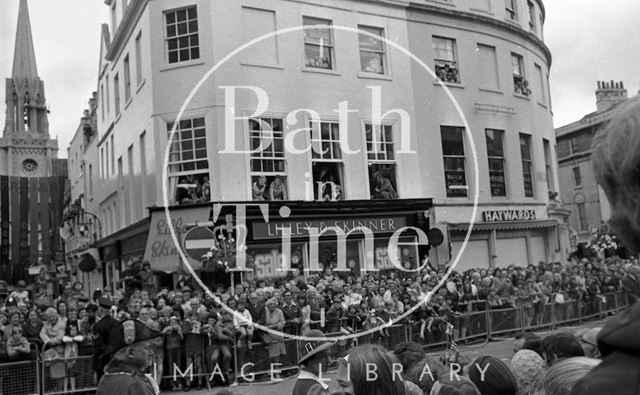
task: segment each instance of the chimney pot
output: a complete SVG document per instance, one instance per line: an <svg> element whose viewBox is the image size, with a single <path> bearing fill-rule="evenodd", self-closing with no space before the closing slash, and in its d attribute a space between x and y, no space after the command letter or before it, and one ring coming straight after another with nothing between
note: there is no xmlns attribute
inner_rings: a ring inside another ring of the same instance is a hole
<svg viewBox="0 0 640 395"><path fill-rule="evenodd" d="M598 90L601 89L601 82L599 81L597 81L597 88Z"/></svg>
<svg viewBox="0 0 640 395"><path fill-rule="evenodd" d="M615 81L611 80L611 86L610 84L612 90L614 87L614 82Z"/></svg>
<svg viewBox="0 0 640 395"><path fill-rule="evenodd" d="M624 89L623 82L624 81L620 81L620 88L623 89Z"/></svg>

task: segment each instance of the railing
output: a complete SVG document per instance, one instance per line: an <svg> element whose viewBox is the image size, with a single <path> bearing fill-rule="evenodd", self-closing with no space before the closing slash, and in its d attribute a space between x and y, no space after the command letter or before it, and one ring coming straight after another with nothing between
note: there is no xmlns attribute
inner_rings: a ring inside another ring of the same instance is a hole
<svg viewBox="0 0 640 395"><path fill-rule="evenodd" d="M219 358L215 361L210 360L213 350L204 339L196 338L194 334L185 334L192 348L185 347L174 357L175 367L166 363L171 359L167 350L162 358L156 359L156 363L165 363L164 369L154 368L150 370L171 386L174 381L179 384L205 387L211 385L209 380L221 382L221 374L226 374L224 362L228 363L230 376L224 377L234 384L272 380L282 374L296 374L300 352L298 341L289 339L274 340L268 344L259 341L251 344L251 349L229 342L224 348L216 345ZM588 303L569 299L564 303L548 303L543 305L494 309L452 315L453 337L457 342L487 342L493 338L523 331L550 329L569 324L581 324L586 321L601 319L627 307L631 301L624 292L603 294ZM0 364L0 395L44 395L69 394L95 391L97 385L89 356L76 356L65 359L64 354L48 352L46 348L42 353L37 352L37 360L32 360ZM431 332L422 329L422 322L411 322L393 325L361 337L337 342L329 351L330 358L335 359L344 355L356 344L379 343L392 351L401 342L412 341L422 344L425 349L433 351L448 346L447 337L443 328L446 321L436 318L431 325ZM340 335L345 333L326 333L328 337ZM344 323L355 329L355 322ZM270 354L281 354L276 358L270 358ZM256 334L255 339L261 338Z"/></svg>

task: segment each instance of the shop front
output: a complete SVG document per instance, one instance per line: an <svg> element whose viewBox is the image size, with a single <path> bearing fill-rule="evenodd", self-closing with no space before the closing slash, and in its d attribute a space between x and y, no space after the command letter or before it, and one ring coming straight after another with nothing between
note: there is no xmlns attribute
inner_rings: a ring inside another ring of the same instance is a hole
<svg viewBox="0 0 640 395"><path fill-rule="evenodd" d="M518 266L537 265L540 261L549 262L557 259L562 249L558 232L559 222L555 219L545 218L541 207L521 207L513 208L491 207L479 207L477 220L472 227L472 232L456 267L459 272L472 268L497 268L512 265ZM448 222L437 225L446 229L449 241L448 245L449 254L438 254L446 257L447 261L453 260L463 247L465 238L471 225L467 222L461 223Z"/></svg>
<svg viewBox="0 0 640 395"><path fill-rule="evenodd" d="M99 249L102 262L103 285L112 289L124 289L121 282L122 274L129 266L133 262L141 261L144 256L145 248L150 229L149 227L150 221L146 218L98 241L97 246Z"/></svg>
<svg viewBox="0 0 640 395"><path fill-rule="evenodd" d="M406 199L381 202L377 201L293 202L245 203L216 203L195 207L171 207L170 212L171 220L179 240L177 247L169 231L164 208L152 209L150 238L147 243L145 258L151 262L154 269L169 272L180 270L181 262L177 248L184 249L183 238L186 231L195 226L208 226L218 237L220 229L235 229L235 236L246 241L245 266L247 270L243 277L261 279L284 277L290 272L307 275L332 267L360 275L370 271L391 269L399 267L414 268L420 265L420 261L428 252L428 245L419 245L418 240L421 233L427 233L430 228L425 214L431 207L431 199ZM202 261L188 257L189 262L197 272L203 268ZM207 281L224 284L229 280L217 277Z"/></svg>

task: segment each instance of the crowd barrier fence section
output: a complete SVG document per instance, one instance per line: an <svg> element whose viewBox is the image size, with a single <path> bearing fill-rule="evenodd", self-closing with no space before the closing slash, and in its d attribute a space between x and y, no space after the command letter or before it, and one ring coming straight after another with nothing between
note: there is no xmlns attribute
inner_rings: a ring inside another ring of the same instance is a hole
<svg viewBox="0 0 640 395"><path fill-rule="evenodd" d="M53 348L45 348L42 356L38 361L40 376L40 394L45 395L69 394L91 392L95 391L97 386L95 372L92 367L92 356L81 356L65 357L63 353L46 353Z"/></svg>
<svg viewBox="0 0 640 395"><path fill-rule="evenodd" d="M31 395L40 393L38 361L34 360L31 361L25 361L6 363L0 364L0 395Z"/></svg>
<svg viewBox="0 0 640 395"><path fill-rule="evenodd" d="M337 341L329 351L330 359L334 360L347 354L349 349L359 344L376 343L392 351L400 342L411 341L423 344L424 349L431 351L447 347L451 338L458 342L487 342L493 338L523 331L554 329L558 326L605 318L629 306L633 301L626 292L621 291L600 295L589 301L568 300L563 303L553 302L539 305L503 308L488 308L484 310L452 315L453 333L446 333L447 322L438 318L423 326L421 322L406 322L388 326L366 335L351 339ZM45 348L42 353L36 351L38 359L0 364L0 395L47 395L70 394L96 391L96 385L91 356L80 356L65 358L63 354L50 351ZM235 383L271 380L276 374L295 374L299 368L300 350L300 341L292 339L272 340L269 344L259 341L261 336L258 332L250 348L236 342L227 345L230 372ZM189 353L190 358L181 358L176 362L177 370L170 366L165 366L161 378L172 382L175 375L182 383L202 384L215 377L215 364L207 359L211 352L205 341L193 338L194 334L190 334L193 345L204 346ZM218 371L224 374L223 352L219 352ZM327 337L346 335L346 331L326 333ZM344 321L344 324L356 327L355 322ZM314 324L320 329L325 329L318 323ZM165 352L164 361L168 360ZM269 357L278 354L276 358Z"/></svg>

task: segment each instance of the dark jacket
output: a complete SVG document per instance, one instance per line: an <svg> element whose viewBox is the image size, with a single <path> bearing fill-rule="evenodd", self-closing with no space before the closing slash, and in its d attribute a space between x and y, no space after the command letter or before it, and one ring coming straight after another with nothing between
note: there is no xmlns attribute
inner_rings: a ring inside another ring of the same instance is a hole
<svg viewBox="0 0 640 395"><path fill-rule="evenodd" d="M628 395L640 394L640 335L640 303L635 303L634 305L622 311L607 321L598 336L598 345L604 360L577 384L571 394L576 395L596 395L605 394Z"/></svg>
<svg viewBox="0 0 640 395"><path fill-rule="evenodd" d="M154 387L144 374L124 363L117 361L111 361L105 368L105 373L98 384L97 391L97 395L155 395Z"/></svg>
<svg viewBox="0 0 640 395"><path fill-rule="evenodd" d="M100 378L104 367L110 359L110 356L104 355L106 351L111 330L119 321L109 315L107 315L95 324L93 325L92 330L94 337L94 346L95 348L92 368L98 372L98 378Z"/></svg>

